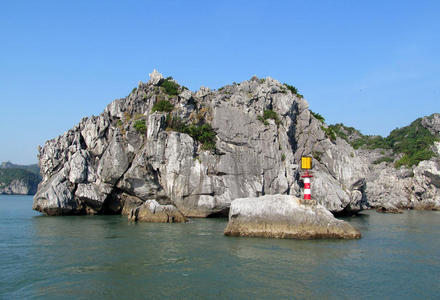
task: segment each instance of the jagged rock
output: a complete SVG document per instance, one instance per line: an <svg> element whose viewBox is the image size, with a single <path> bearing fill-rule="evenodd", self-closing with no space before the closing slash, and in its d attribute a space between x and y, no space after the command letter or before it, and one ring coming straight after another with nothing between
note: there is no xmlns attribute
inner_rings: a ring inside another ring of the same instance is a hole
<svg viewBox="0 0 440 300"><path fill-rule="evenodd" d="M9 184L5 185L0 185L0 194L15 195L34 195L37 190L37 184L33 183L30 183L25 180L21 179L13 179Z"/></svg>
<svg viewBox="0 0 440 300"><path fill-rule="evenodd" d="M412 183L412 192L410 198L413 204L413 208L418 209L425 209L440 210L440 162L436 159L432 159L432 160L420 162L414 169L414 177Z"/></svg>
<svg viewBox="0 0 440 300"><path fill-rule="evenodd" d="M390 168L371 167L371 158L352 147L342 138L329 139L326 125L312 116L306 100L290 91L286 86L271 78L248 80L216 90L202 88L195 93L183 88L170 95L161 85L164 76L153 70L147 84L143 83L125 98L116 100L109 104L101 115L83 119L73 128L62 135L47 142L39 151L39 163L43 180L34 199L34 209L51 214L98 213L125 213L139 202L154 199L165 205L173 204L186 216L199 217L226 215L233 199L276 194L301 196L303 184L298 164L302 155L314 156L312 197L335 214L351 214L387 201L397 207L439 206L435 159L429 172L415 171L400 171ZM174 119L186 124L210 123L215 133L215 150L206 150L201 142L184 130L170 128ZM152 111L154 103L167 98L174 108L171 113ZM263 119L265 110L272 110L277 118ZM145 132L136 128L136 122L145 122ZM429 126L437 128L433 117Z"/></svg>
<svg viewBox="0 0 440 300"><path fill-rule="evenodd" d="M223 234L230 236L264 237L281 238L310 239L327 238L357 239L361 237L360 232L349 224L341 220L337 220L324 206L312 202L312 204L305 204L298 198L285 195L268 195L257 198L249 198L237 199L232 202L229 214L229 222Z"/></svg>
<svg viewBox="0 0 440 300"><path fill-rule="evenodd" d="M137 197L124 193L123 193L119 195L117 195L121 198L122 202L121 200L123 206L122 207L121 215L126 215L128 216L132 210L133 209L138 207L146 202Z"/></svg>
<svg viewBox="0 0 440 300"><path fill-rule="evenodd" d="M431 132L432 134L436 135L440 135L440 115L439 113L435 113L430 116L426 117L423 118L421 124Z"/></svg>
<svg viewBox="0 0 440 300"><path fill-rule="evenodd" d="M88 214L94 214L100 212L104 203L107 198L107 196L111 193L112 189L111 185L103 184L98 185L94 184L84 184L80 183L82 184L78 184L75 193L76 198L82 203L84 208Z"/></svg>
<svg viewBox="0 0 440 300"><path fill-rule="evenodd" d="M402 167L396 170L393 165L379 164L381 165L371 165L370 170L367 174L366 180L367 184L366 193L369 204L371 207L380 209L389 207L399 209L407 209L440 210L440 163L437 151L437 156L429 160L421 162L412 168Z"/></svg>
<svg viewBox="0 0 440 300"><path fill-rule="evenodd" d="M377 167L373 167L371 171L367 175L367 184L366 193L371 207L381 207L388 205L398 208L410 207L411 205L409 197L409 192L406 187L411 185L412 177L400 178L394 167L383 167L379 166Z"/></svg>
<svg viewBox="0 0 440 300"><path fill-rule="evenodd" d="M131 210L127 218L132 221L148 222L161 223L179 223L186 222L186 219L182 213L178 211L176 207L172 205L160 205L157 201L153 200L147 200L144 204L135 208L131 209Z"/></svg>
<svg viewBox="0 0 440 300"><path fill-rule="evenodd" d="M153 85L157 85L163 78L162 74L161 74L156 70L154 69L152 73L149 74L150 79L148 83L152 84Z"/></svg>
<svg viewBox="0 0 440 300"><path fill-rule="evenodd" d="M84 125L84 127L81 131L81 135L88 150L92 155L97 156L101 156L104 151L106 147L106 142L105 135L109 125L108 119L104 117L92 117L88 118Z"/></svg>
<svg viewBox="0 0 440 300"><path fill-rule="evenodd" d="M0 165L0 194L15 195L32 195L36 193L38 185L41 180L40 176L38 175L39 169L37 165L20 165L14 164L8 161L9 162L2 162Z"/></svg>
<svg viewBox="0 0 440 300"><path fill-rule="evenodd" d="M199 98L202 98L210 93L211 90L207 87L203 87L203 85L198 92L197 92L195 96Z"/></svg>
<svg viewBox="0 0 440 300"><path fill-rule="evenodd" d="M87 154L84 150L80 150L72 155L72 157L69 162L70 166L69 177L69 181L73 183L82 183L87 181L87 174L88 176L87 169Z"/></svg>
<svg viewBox="0 0 440 300"><path fill-rule="evenodd" d="M436 210L440 210L440 192L437 181L440 175L438 162L432 161L423 161L411 171L406 168L395 170L392 166L374 170L367 176L367 187L366 191L369 205L374 208L380 208L389 206L403 209L401 208Z"/></svg>
<svg viewBox="0 0 440 300"><path fill-rule="evenodd" d="M102 182L110 184L115 184L121 177L129 167L129 160L127 146L126 144L119 135L118 132L115 132L115 136L110 144L107 148L102 157L99 161L97 171L98 171L98 175Z"/></svg>
<svg viewBox="0 0 440 300"><path fill-rule="evenodd" d="M297 118L296 130L297 150L295 153L295 160L299 161L302 155L310 155L314 158L313 177L312 181L313 197L320 203L333 212L355 213L368 207L366 193L365 194L366 186L365 178L368 171L368 165L358 156L354 154L354 150L345 140L338 138L333 141L328 138L321 128L324 124L310 115L309 109L304 109Z"/></svg>
<svg viewBox="0 0 440 300"><path fill-rule="evenodd" d="M73 214L80 213L81 209L78 204L74 199L73 192L74 188L73 184L68 181L66 177L66 170L63 168L47 180L44 184L40 186L38 191L34 197L33 209L51 215Z"/></svg>
<svg viewBox="0 0 440 300"><path fill-rule="evenodd" d="M192 92L186 89L180 93L179 96L179 97L185 101L187 101L191 99L192 97Z"/></svg>

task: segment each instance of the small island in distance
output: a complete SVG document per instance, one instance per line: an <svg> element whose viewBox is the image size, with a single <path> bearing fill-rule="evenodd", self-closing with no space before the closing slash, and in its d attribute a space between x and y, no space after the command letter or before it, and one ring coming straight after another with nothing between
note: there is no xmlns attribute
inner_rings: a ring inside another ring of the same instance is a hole
<svg viewBox="0 0 440 300"><path fill-rule="evenodd" d="M0 165L0 194L17 195L32 195L36 193L38 185L41 181L40 170L37 164L25 165L19 165L8 161L9 162L2 162Z"/></svg>

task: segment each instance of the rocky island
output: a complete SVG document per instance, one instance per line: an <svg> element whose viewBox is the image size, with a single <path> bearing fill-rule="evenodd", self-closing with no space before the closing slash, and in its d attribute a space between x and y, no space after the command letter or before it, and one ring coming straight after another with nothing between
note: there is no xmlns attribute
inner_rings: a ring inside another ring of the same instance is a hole
<svg viewBox="0 0 440 300"><path fill-rule="evenodd" d="M42 178L39 175L39 169L37 165L17 165L10 162L4 162L0 164L0 194L17 195L33 195L36 193L38 185Z"/></svg>
<svg viewBox="0 0 440 300"><path fill-rule="evenodd" d="M439 144L440 115L436 114L420 119L399 134L408 137L422 133L428 137L422 143L423 156L402 147L402 142L387 138L364 136L354 129L340 124L327 126L320 115L309 110L307 102L295 87L270 78L253 77L249 80L225 86L216 90L203 87L195 93L189 90L170 77L166 78L154 70L147 83L140 82L127 97L115 100L107 106L101 115L84 118L73 128L62 135L46 142L39 152L42 181L34 198L33 208L49 215L82 214L126 214L136 218L136 209L150 199L171 211L173 206L184 217L207 217L228 215L232 200L240 198L257 199L262 196L278 194L301 198L302 186L299 163L301 156L308 155L314 158L312 197L321 205L336 215L354 214L364 209L382 207L420 209L440 209L440 181Z"/></svg>

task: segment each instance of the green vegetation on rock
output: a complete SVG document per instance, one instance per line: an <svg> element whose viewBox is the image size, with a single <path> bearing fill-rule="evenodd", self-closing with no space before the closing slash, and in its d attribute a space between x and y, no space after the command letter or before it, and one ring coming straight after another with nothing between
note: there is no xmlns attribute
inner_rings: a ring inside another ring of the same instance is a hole
<svg viewBox="0 0 440 300"><path fill-rule="evenodd" d="M168 129L179 132L188 134L195 140L202 144L202 150L215 150L216 148L215 144L216 140L216 133L213 129L211 125L203 120L200 120L200 123L196 124L186 124L184 120L179 117L168 114L166 120Z"/></svg>
<svg viewBox="0 0 440 300"><path fill-rule="evenodd" d="M168 114L166 118L167 127L170 131L171 130L179 132L185 132L187 125L183 119L177 116L172 116L172 114Z"/></svg>
<svg viewBox="0 0 440 300"><path fill-rule="evenodd" d="M439 141L440 139L433 134L421 124L423 118L419 118L407 126L393 130L388 137L364 135L352 127L345 126L341 123L328 126L339 136L347 141L356 149L361 148L373 150L374 149L387 149L392 150L394 156L398 154L404 154L395 164L395 167L405 166L410 167L416 165L421 161L428 160L434 156L434 152L430 150L435 141ZM395 159L390 156L385 156L373 162L376 164L383 162L391 162ZM353 134L357 136L350 141L348 136Z"/></svg>
<svg viewBox="0 0 440 300"><path fill-rule="evenodd" d="M160 86L164 89L165 93L171 96L174 96L179 94L179 90L181 89L180 85L174 81L172 77L168 77L164 79L159 85Z"/></svg>
<svg viewBox="0 0 440 300"><path fill-rule="evenodd" d="M174 108L173 104L171 103L167 100L160 100L153 105L152 112L157 112L155 111L164 112L171 112Z"/></svg>
<svg viewBox="0 0 440 300"><path fill-rule="evenodd" d="M352 127L345 126L345 125L341 123L336 123L338 124L330 125L327 127L331 128L336 135L350 143L349 136L350 135L356 134L361 135L359 131Z"/></svg>
<svg viewBox="0 0 440 300"><path fill-rule="evenodd" d="M321 158L323 154L323 152L317 151L313 151L312 153L312 157L316 159L317 161L321 162Z"/></svg>
<svg viewBox="0 0 440 300"><path fill-rule="evenodd" d="M9 185L13 180L23 180L25 184L33 185L37 185L40 181L40 177L37 175L29 171L23 169L5 168L0 168L0 188L2 188Z"/></svg>
<svg viewBox="0 0 440 300"><path fill-rule="evenodd" d="M145 120L141 119L137 120L136 120L134 124L134 127L137 132L141 134L145 134L147 130L146 124Z"/></svg>
<svg viewBox="0 0 440 300"><path fill-rule="evenodd" d="M36 164L26 165L22 165L14 164L8 161L9 162L2 162L0 165L0 169L22 169L28 171L37 175L38 176L40 176L40 169L38 165Z"/></svg>
<svg viewBox="0 0 440 300"><path fill-rule="evenodd" d="M325 119L321 114L313 112L312 110L309 110L310 112L315 118L323 123L325 122Z"/></svg>
<svg viewBox="0 0 440 300"><path fill-rule="evenodd" d="M268 125L270 124L266 121L269 119L273 119L278 126L280 124L280 120L278 115L275 111L271 110L264 110L263 114L262 116L258 116L257 119L264 123L264 125Z"/></svg>
<svg viewBox="0 0 440 300"><path fill-rule="evenodd" d="M265 120L263 116L257 116L257 119L263 123L264 125L268 126L269 124L270 123L266 120Z"/></svg>
<svg viewBox="0 0 440 300"><path fill-rule="evenodd" d="M401 159L396 162L395 166L399 167L403 165L410 166L418 164L421 161L430 159L435 155L433 151L429 150L435 141L439 141L439 138L435 136L427 129L421 125L422 118L419 118L413 122L408 126L393 130L387 138L385 139L391 149L396 153L403 153L404 155Z"/></svg>
<svg viewBox="0 0 440 300"><path fill-rule="evenodd" d="M333 128L327 127L327 128L323 126L321 126L321 128L325 133L328 138L332 141L336 141L336 136L335 132L331 129Z"/></svg>
<svg viewBox="0 0 440 300"><path fill-rule="evenodd" d="M289 90L295 95L299 97L299 98L303 98L303 95L299 93L297 88L293 86L286 83L284 83L284 86Z"/></svg>
<svg viewBox="0 0 440 300"><path fill-rule="evenodd" d="M216 134L210 124L206 123L205 124L199 125L194 124L190 125L186 128L186 133L187 133L196 140L202 144L202 148L205 150L215 150L215 146Z"/></svg>
<svg viewBox="0 0 440 300"><path fill-rule="evenodd" d="M357 149L361 148L369 149L371 150L380 148L385 149L391 149L386 139L380 136L379 136L362 135L362 136L351 143L354 148Z"/></svg>
<svg viewBox="0 0 440 300"><path fill-rule="evenodd" d="M394 161L395 160L391 157L387 156L384 156L380 158L374 161L373 160L373 164L379 164L383 162L385 162L390 163Z"/></svg>

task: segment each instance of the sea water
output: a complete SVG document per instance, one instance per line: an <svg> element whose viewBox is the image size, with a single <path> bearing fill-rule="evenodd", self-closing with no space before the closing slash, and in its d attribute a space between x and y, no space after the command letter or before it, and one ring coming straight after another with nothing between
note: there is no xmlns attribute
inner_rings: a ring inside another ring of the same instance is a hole
<svg viewBox="0 0 440 300"><path fill-rule="evenodd" d="M78 216L48 217L31 210L32 196L0 196L0 299L147 299L166 298L189 299L400 299L440 299L440 212L406 211L402 214L380 214L373 211L362 212L359 216L344 219L361 231L362 240L292 240L227 237L223 235L227 219L192 219L185 224L130 223L125 216Z"/></svg>

